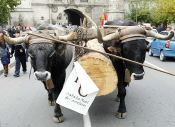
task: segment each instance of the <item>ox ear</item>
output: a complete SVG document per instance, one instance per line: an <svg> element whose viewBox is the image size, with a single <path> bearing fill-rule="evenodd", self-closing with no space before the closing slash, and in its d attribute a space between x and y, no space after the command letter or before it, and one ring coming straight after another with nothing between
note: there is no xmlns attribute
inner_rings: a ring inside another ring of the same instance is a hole
<svg viewBox="0 0 175 127"><path fill-rule="evenodd" d="M54 43L54 48L56 52L62 52L64 49L66 45L58 43Z"/></svg>
<svg viewBox="0 0 175 127"><path fill-rule="evenodd" d="M114 53L117 52L117 49L114 47L111 46L107 48L109 52L113 53L114 51Z"/></svg>
<svg viewBox="0 0 175 127"><path fill-rule="evenodd" d="M121 52L121 48L118 48L116 47L111 46L107 48L108 51L112 53L117 53Z"/></svg>

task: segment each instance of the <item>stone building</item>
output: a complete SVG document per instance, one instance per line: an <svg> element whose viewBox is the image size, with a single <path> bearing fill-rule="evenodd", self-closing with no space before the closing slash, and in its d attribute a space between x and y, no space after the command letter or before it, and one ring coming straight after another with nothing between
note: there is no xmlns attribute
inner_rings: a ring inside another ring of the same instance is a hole
<svg viewBox="0 0 175 127"><path fill-rule="evenodd" d="M124 18L124 1L126 0L21 0L21 5L20 5L12 12L11 13L11 17L9 23L11 25L16 25L20 24L29 26L33 26L40 23L45 22L47 22L55 24L55 23L59 24L63 24L67 23L67 15L64 10L67 9L71 8L75 8L87 13L90 17L91 16L94 21L99 25L101 21L101 17L104 12L106 12L108 17L108 20L112 20L117 18L122 19Z"/></svg>

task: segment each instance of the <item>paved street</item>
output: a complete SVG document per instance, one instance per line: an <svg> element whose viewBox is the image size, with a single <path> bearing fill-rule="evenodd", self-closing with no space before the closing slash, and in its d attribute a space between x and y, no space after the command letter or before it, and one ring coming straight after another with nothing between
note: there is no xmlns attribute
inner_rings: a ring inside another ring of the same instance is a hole
<svg viewBox="0 0 175 127"><path fill-rule="evenodd" d="M157 127L155 126L164 127L175 127L175 98L175 78L166 74L161 73L156 71L145 68L146 73L144 79L139 81L133 81L127 89L126 103L128 115L126 119L118 119L114 117L114 113L118 110L118 102L113 101L116 95L116 92L106 96L102 97L97 97L94 102L90 109L89 114L90 119L92 127ZM0 117L0 127L65 127L83 127L85 122L82 115L62 107L64 116L65 118L65 122L58 125L52 121L53 111L53 107L48 106L47 99L47 95L42 84L34 79L32 74L29 80L29 71L30 67L28 62L28 70L27 74L23 74L18 78L13 77L14 68L10 69L10 74L6 79L2 74L0 77ZM166 62L161 62L158 58L154 57L147 56L146 61L159 67L168 71L175 73L175 60L170 60Z"/></svg>

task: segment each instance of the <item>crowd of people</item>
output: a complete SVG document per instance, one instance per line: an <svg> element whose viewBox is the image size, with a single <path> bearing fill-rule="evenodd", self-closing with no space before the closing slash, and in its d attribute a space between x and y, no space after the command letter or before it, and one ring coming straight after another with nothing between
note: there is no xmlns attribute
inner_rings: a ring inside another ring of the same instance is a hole
<svg viewBox="0 0 175 127"><path fill-rule="evenodd" d="M15 61L15 68L14 75L12 76L17 77L21 76L20 75L21 66L22 66L22 70L24 74L26 73L27 69L27 65L26 63L28 58L27 47L29 47L23 44L14 45L10 45L5 42L5 40L1 39L0 40L0 59L3 66L4 72L4 76L7 77L9 72L9 68L10 60L14 55ZM23 32L27 29L24 30L24 28L22 29L19 27L16 28L14 27L7 29L7 33L4 33L4 30L1 29L0 32L0 34L7 34L8 32L8 36L12 37L13 38L20 37L22 32Z"/></svg>

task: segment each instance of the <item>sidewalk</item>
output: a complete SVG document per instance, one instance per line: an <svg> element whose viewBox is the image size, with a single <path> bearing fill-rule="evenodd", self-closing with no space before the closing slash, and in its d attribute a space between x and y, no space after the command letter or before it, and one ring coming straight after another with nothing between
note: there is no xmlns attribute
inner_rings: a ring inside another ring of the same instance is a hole
<svg viewBox="0 0 175 127"><path fill-rule="evenodd" d="M12 57L10 60L10 62L9 69L13 67L15 64L15 57ZM3 73L3 66L0 61L0 75L4 74Z"/></svg>

